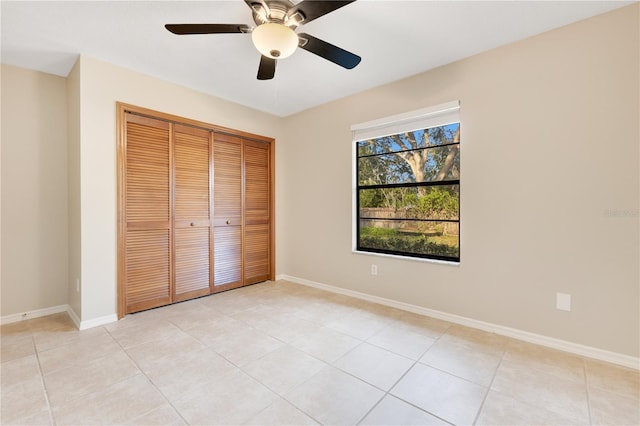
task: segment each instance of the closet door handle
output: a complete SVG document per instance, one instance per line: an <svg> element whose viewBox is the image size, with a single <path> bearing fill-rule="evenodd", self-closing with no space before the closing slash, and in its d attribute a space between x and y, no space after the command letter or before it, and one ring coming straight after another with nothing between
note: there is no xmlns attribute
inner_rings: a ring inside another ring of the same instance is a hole
<svg viewBox="0 0 640 426"><path fill-rule="evenodd" d="M227 220L226 223L227 225L231 224L231 220Z"/></svg>

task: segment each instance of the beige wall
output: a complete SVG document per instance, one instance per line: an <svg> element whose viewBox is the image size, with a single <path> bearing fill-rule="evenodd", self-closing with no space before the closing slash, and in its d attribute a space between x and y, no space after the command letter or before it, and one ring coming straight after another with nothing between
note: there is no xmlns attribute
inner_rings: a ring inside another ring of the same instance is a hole
<svg viewBox="0 0 640 426"><path fill-rule="evenodd" d="M639 124L639 10L636 4L332 103L287 118L283 138L278 142L282 155L278 170L281 181L279 220L287 225L280 235L281 272L297 277L637 357L639 353ZM453 100L460 100L462 129L461 164L461 265L452 266L352 253L351 125ZM573 312L555 310L556 291L572 294ZM378 276L372 277L369 271L372 263L378 264Z"/></svg>
<svg viewBox="0 0 640 426"><path fill-rule="evenodd" d="M1 206L1 255L2 260L1 281L1 315L4 316L66 304L68 280L67 251L67 131L66 82L64 78L10 66L2 65L1 83L2 123Z"/></svg>
<svg viewBox="0 0 640 426"><path fill-rule="evenodd" d="M151 77L88 57L80 57L80 141L81 163L80 167L81 193L80 217L81 223L81 242L82 320L87 321L116 314L116 223L116 101L123 102L197 120L280 139L281 118L254 110ZM276 157L279 152L276 140ZM282 191L276 187L277 193Z"/></svg>

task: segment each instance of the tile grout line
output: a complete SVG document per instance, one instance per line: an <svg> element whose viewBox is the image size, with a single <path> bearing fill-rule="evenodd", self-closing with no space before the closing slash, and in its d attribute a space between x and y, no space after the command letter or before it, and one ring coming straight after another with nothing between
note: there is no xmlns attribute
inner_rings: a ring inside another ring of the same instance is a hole
<svg viewBox="0 0 640 426"><path fill-rule="evenodd" d="M243 374L255 381L281 399L292 405L296 409L317 423L323 424L307 413L264 383L250 374L241 366L232 361L209 345L197 338L189 334L188 331L183 331L187 334L202 344L206 348L211 350L239 370ZM217 311L220 315L240 322L255 331L280 342L284 345L290 347L316 359L327 366L331 366L326 361L319 359L308 353L299 349L288 343L264 331L258 329L244 320L234 318L230 315ZM244 364L245 366L250 363L259 360L280 349L285 346L282 346L274 350L267 352L259 357ZM247 424L253 418L275 404L276 400L261 410L257 412L243 424ZM299 386L306 382L320 372L318 372L294 387L294 388ZM168 401L169 403L186 423L189 424L182 416L180 412ZM253 308L248 308L234 313L233 315L244 312ZM167 397L158 389L162 395Z"/></svg>
<svg viewBox="0 0 640 426"><path fill-rule="evenodd" d="M414 362L389 388L389 390L385 391L383 390L384 393L380 399L374 404L372 408L368 410L365 414L356 424L358 425L379 405L382 400L388 396L390 396L406 403L421 411L439 419L449 424L453 424L445 419L440 417L413 404L393 394L391 394L391 390L419 363L419 361L444 334L448 330L450 326L449 325L442 333L438 338L433 341L432 345L423 352ZM358 379L365 383L370 384L362 379L356 377ZM392 353L394 352L388 351Z"/></svg>
<svg viewBox="0 0 640 426"><path fill-rule="evenodd" d="M251 375L241 366L235 363L199 339L191 335L186 331L182 330L202 344L204 347L209 348L236 368L243 374L260 384L281 399L292 405L297 410L317 423L323 424L311 415L302 410L302 409L256 378ZM290 347L316 359L326 365L323 367L332 366L325 361L297 348L291 344L280 339L264 331L258 329L244 320L240 319L236 319L231 316L253 309L251 308L243 309L230 315L220 311L215 311L225 317L239 321L253 330L280 342L284 345ZM254 360L249 361L251 362L256 361L265 357L283 347L281 347L262 355ZM293 388L290 391L305 383L318 374L321 370L304 381L298 384ZM252 418L256 416L270 407L276 402L274 401L266 407L254 414ZM182 416L180 412L168 401L169 403L185 422L186 424L190 424ZM322 325L312 322L322 328L327 328ZM167 397L158 389L165 399ZM251 420L250 417L245 424Z"/></svg>
<svg viewBox="0 0 640 426"><path fill-rule="evenodd" d="M588 387L586 369L586 362L587 358L583 357L579 357L583 364L581 370L582 370L584 382L583 382L586 392L588 413L587 424L592 424L590 414L590 406L588 398ZM581 384L575 379L564 377L553 372L547 372L538 367L532 367L531 372L542 374L547 374L557 379L569 382L573 384ZM490 385L489 391L490 390L497 375L498 370L505 362L510 363L514 361L505 359L508 354L508 345L504 348L502 359L497 367ZM501 391L493 391L500 395L504 395L518 402L533 408L541 408L519 398L516 396L506 395ZM575 414L570 414L564 413L545 407L542 409L555 415L567 418L571 417L574 421L576 418ZM519 366L517 370L521 370Z"/></svg>
<svg viewBox="0 0 640 426"><path fill-rule="evenodd" d="M378 346L369 342L334 329L330 327L321 326L323 327L361 341L360 343L331 363L325 361L315 357L315 356L304 351L301 351L327 364L327 366L334 368L350 376L359 381L383 392L382 396L364 415L356 424L360 424L379 404L387 395L402 401L421 411L441 420L449 424L454 424L449 421L421 408L410 402L390 393L393 388L413 369L415 365L420 363L420 359L435 345L451 326L448 326L433 342L414 362L392 386L386 391L382 388L370 383L339 367L333 364L346 356L363 344L368 344L391 354L399 356L408 359L412 359L394 352L386 348ZM441 369L426 364L422 364L430 368L482 387L487 389L482 403L476 416L477 419L490 387L479 385L474 382ZM393 324L390 323L368 337L371 338ZM307 382L310 378L296 386L297 387ZM501 362L505 352L503 350L501 356ZM431 339L432 337L422 336ZM306 413L305 414L312 418L314 418ZM296 349L293 345L289 345ZM296 406L300 411L304 412ZM496 370L499 366L499 363Z"/></svg>
<svg viewBox="0 0 640 426"><path fill-rule="evenodd" d="M491 390L496 377L498 371L503 362L506 352L506 344L505 347L502 351L501 358L500 356L500 361L496 367L490 382L486 388L487 389L472 424L476 425L479 418L484 408L488 395Z"/></svg>
<svg viewBox="0 0 640 426"><path fill-rule="evenodd" d="M109 330L105 326L105 330L110 337L116 342L121 349L136 367L139 371L147 380L158 392L172 408L176 413L184 422L185 424L189 425L189 424L180 412L160 389L156 385L147 375L137 362L133 359L127 351L117 339L113 336ZM130 420L135 420L151 412L160 407L158 406ZM124 379L117 383L124 381L129 379L131 377Z"/></svg>
<svg viewBox="0 0 640 426"><path fill-rule="evenodd" d="M266 335L281 342L285 345L317 360L324 364L323 368L303 381L297 384L285 393L288 393L308 382L328 367L333 368L350 376L364 383L377 389L383 390L333 365L338 360L350 353L367 341L350 335L322 324L310 321L322 329L326 329L351 338L358 340L358 344L343 354L331 363L319 358L314 355L296 347L292 344L284 341L264 331L256 329L251 325L244 321L240 320L246 325L261 333ZM312 415L306 412L284 396L280 394L249 374L242 367L237 366L243 373L252 378L290 404L296 409L319 424L324 424ZM272 351L252 361L256 361L265 357L275 351ZM270 407L273 403L256 414L256 415ZM378 401L373 407L374 407L380 402ZM340 316L343 317L348 314Z"/></svg>
<svg viewBox="0 0 640 426"><path fill-rule="evenodd" d="M248 425L253 423L249 423L253 418L264 412L275 404L278 400L282 400L291 405L294 409L298 411L318 424L322 426L322 423L316 419L316 418L305 412L300 408L285 398L281 395L274 391L274 392L278 397L277 399L266 407L259 411L255 414L242 425ZM264 383L263 386L268 387Z"/></svg>
<svg viewBox="0 0 640 426"><path fill-rule="evenodd" d="M40 378L42 385L49 414L49 418L54 426L57 424L55 418L52 407L50 402L49 395L44 377L44 375L41 364L38 350L33 335L31 335L31 339L38 366Z"/></svg>
<svg viewBox="0 0 640 426"><path fill-rule="evenodd" d="M290 400L283 395L278 394L282 399L286 401L294 407L305 415L310 418L318 424L322 425L324 424L310 414L306 412L300 407L295 404ZM303 381L296 385L286 392L287 394L298 388L309 381L316 376L323 370L327 367L332 367L327 364L320 370Z"/></svg>
<svg viewBox="0 0 640 426"><path fill-rule="evenodd" d="M587 362L585 358L583 356L582 360L583 364L583 371L585 383L585 387L587 407L588 416L589 424L593 426L593 420L591 406L591 401L589 389L590 389L589 384L589 376L587 372Z"/></svg>

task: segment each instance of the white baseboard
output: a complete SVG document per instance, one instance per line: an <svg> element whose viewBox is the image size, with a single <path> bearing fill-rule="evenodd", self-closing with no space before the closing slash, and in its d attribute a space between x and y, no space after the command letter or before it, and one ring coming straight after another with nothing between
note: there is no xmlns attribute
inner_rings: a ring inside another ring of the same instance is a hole
<svg viewBox="0 0 640 426"><path fill-rule="evenodd" d="M4 325L21 321L45 316L63 312L67 312L69 306L65 304L52 307L28 311L20 313L7 315L0 317L0 324Z"/></svg>
<svg viewBox="0 0 640 426"><path fill-rule="evenodd" d="M66 312L79 330L83 330L111 323L117 321L117 315L115 314L105 316L89 320L80 321L80 319L70 305L60 305L53 307L29 311L23 313L13 314L1 317L0 318L0 325L4 325L30 319L41 317L58 313Z"/></svg>
<svg viewBox="0 0 640 426"><path fill-rule="evenodd" d="M69 305L67 312L74 323L79 330L84 330L95 327L111 323L117 321L117 315L115 314L104 316L89 320L82 321L71 307Z"/></svg>
<svg viewBox="0 0 640 426"><path fill-rule="evenodd" d="M111 323L118 321L117 314L108 315L88 320L84 320L80 322L79 329L84 330L95 327Z"/></svg>
<svg viewBox="0 0 640 426"><path fill-rule="evenodd" d="M407 311L486 331L524 341L603 361L635 369L640 369L640 358L630 356L597 348L579 344L504 326L422 307L410 304L329 285L282 274L276 277L277 280L283 280L357 298Z"/></svg>

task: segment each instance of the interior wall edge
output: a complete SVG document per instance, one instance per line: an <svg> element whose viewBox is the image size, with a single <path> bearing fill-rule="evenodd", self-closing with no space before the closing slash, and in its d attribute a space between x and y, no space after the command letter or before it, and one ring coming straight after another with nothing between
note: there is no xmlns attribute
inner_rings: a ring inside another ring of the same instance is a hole
<svg viewBox="0 0 640 426"><path fill-rule="evenodd" d="M68 305L67 307L67 311L66 311L68 315L73 322L76 327L80 330L80 326L81 322L80 317L76 312L73 307L74 306Z"/></svg>
<svg viewBox="0 0 640 426"><path fill-rule="evenodd" d="M77 326L80 331L100 326L112 323L119 321L118 320L117 314L113 314L95 318L88 320L81 320Z"/></svg>

